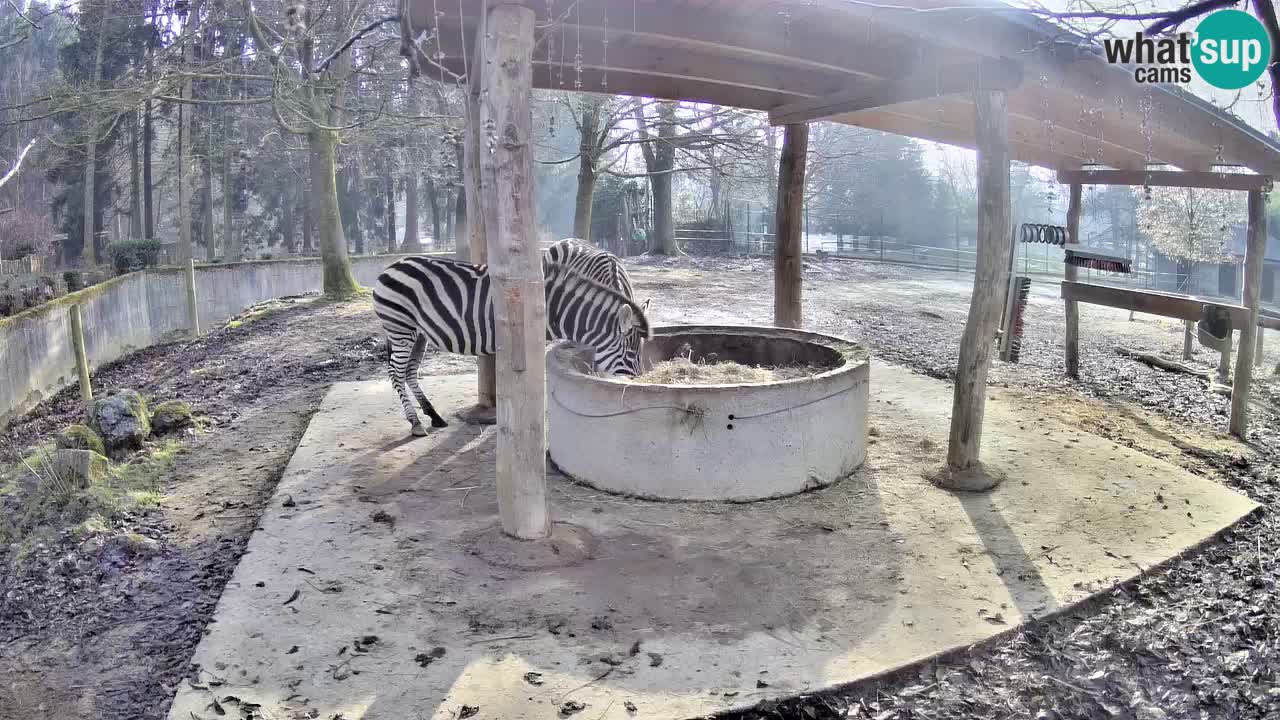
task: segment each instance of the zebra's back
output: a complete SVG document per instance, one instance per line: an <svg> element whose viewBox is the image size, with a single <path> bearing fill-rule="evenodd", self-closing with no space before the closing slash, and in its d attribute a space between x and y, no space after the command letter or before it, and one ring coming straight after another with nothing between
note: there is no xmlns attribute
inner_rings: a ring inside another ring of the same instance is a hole
<svg viewBox="0 0 1280 720"><path fill-rule="evenodd" d="M629 277L618 258L611 253L589 245L577 239L564 239L551 244L544 249L544 269L547 264L557 264L603 285L616 289L629 299L634 300L633 288Z"/></svg>
<svg viewBox="0 0 1280 720"><path fill-rule="evenodd" d="M379 276L373 290L374 309L391 341L410 342L417 333L423 333L431 344L444 351L468 355L492 355L495 351L494 316L490 277L486 267L438 257L412 256L397 261L386 268Z"/></svg>

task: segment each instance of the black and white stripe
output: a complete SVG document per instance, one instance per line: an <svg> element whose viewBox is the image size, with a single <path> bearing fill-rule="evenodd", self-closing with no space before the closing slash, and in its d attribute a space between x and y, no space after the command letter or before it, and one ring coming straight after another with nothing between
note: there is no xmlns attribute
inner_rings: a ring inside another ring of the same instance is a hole
<svg viewBox="0 0 1280 720"><path fill-rule="evenodd" d="M393 263L380 274L374 288L374 312L380 319L389 342L388 370L414 434L425 434L405 385L436 428L448 425L421 391L417 378L419 364L428 344L453 354L492 355L497 351L491 279L486 267L438 257L412 256ZM634 375L638 372L640 345L651 333L643 309L615 289L573 272L560 265L544 262L548 339L570 340L593 348L597 369L608 374Z"/></svg>
<svg viewBox="0 0 1280 720"><path fill-rule="evenodd" d="M578 239L569 238L554 242L545 248L543 260L544 268L549 264L558 264L576 273L606 286L615 288L630 300L635 299L632 285L629 276L615 255L590 245Z"/></svg>

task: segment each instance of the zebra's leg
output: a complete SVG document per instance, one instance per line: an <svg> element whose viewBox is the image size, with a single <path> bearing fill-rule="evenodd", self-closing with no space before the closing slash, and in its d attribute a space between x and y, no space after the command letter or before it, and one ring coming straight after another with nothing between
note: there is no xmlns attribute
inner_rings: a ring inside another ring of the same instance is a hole
<svg viewBox="0 0 1280 720"><path fill-rule="evenodd" d="M418 373L421 361L425 351L426 339L424 335L419 332L413 345L406 372L408 386L422 409L432 420L432 427L439 428L445 427L449 424L439 415L420 387L418 377Z"/></svg>
<svg viewBox="0 0 1280 720"><path fill-rule="evenodd" d="M411 339L403 337L389 337L388 373L400 400L405 418L410 423L412 434L416 436L426 435L426 430L422 425L413 405L405 386L405 377L416 341L416 333Z"/></svg>

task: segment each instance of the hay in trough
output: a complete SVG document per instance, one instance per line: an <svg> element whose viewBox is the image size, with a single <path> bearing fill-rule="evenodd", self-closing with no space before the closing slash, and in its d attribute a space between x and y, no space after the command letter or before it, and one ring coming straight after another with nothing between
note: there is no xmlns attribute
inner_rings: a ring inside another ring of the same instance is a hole
<svg viewBox="0 0 1280 720"><path fill-rule="evenodd" d="M655 364L648 372L634 378L634 382L657 384L682 385L696 385L764 383L808 377L822 372L825 368L803 365L764 367L751 366L729 361L707 362L695 362L685 357L678 357Z"/></svg>

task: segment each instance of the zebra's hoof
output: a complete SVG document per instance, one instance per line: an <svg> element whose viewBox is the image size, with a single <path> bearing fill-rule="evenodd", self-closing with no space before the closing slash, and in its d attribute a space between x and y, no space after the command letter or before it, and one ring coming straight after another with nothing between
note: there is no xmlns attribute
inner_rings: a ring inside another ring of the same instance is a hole
<svg viewBox="0 0 1280 720"><path fill-rule="evenodd" d="M448 423L442 418L438 417L432 419L432 427L436 428L440 428L447 427Z"/></svg>
<svg viewBox="0 0 1280 720"><path fill-rule="evenodd" d="M411 431L412 435L420 437L428 435L426 430L420 423L416 423L412 426Z"/></svg>

